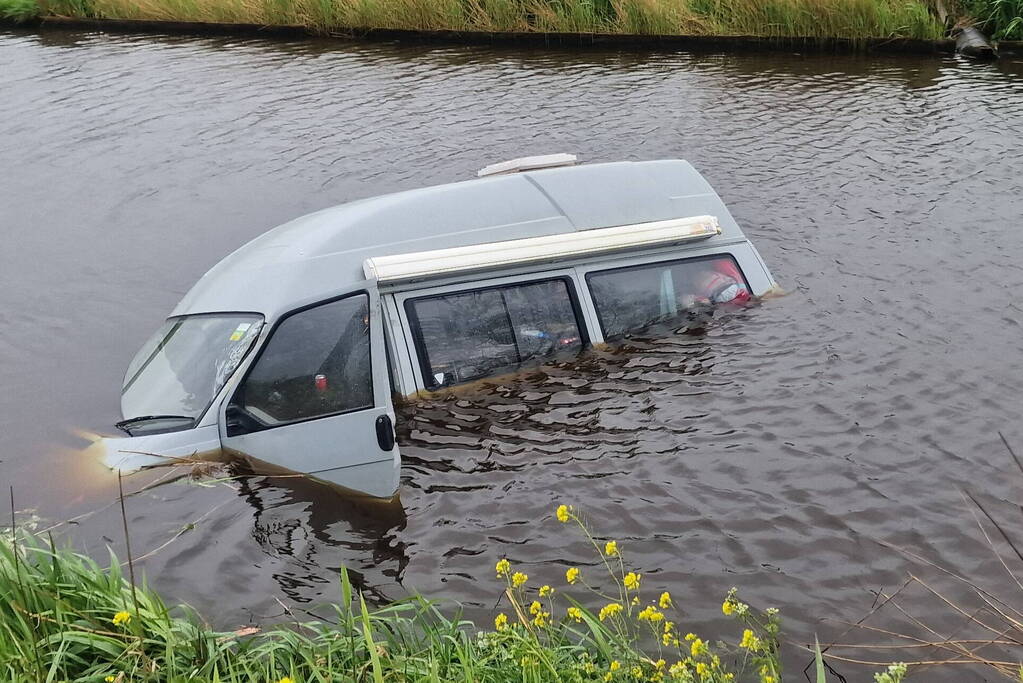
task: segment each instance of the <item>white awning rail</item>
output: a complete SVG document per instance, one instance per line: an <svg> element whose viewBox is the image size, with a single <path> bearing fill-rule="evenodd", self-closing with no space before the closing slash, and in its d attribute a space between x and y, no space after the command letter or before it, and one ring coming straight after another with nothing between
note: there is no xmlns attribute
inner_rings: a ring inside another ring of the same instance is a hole
<svg viewBox="0 0 1023 683"><path fill-rule="evenodd" d="M722 232L715 216L697 216L606 228L428 251L369 258L364 261L364 272L367 279L374 279L381 283L411 282L474 272L482 272L513 266L553 262L569 258L664 246L709 238Z"/></svg>

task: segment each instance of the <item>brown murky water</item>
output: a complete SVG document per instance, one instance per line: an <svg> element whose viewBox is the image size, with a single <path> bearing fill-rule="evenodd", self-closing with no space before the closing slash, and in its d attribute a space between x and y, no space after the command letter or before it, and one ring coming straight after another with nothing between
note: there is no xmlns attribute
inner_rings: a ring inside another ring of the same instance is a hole
<svg viewBox="0 0 1023 683"><path fill-rule="evenodd" d="M394 598L412 591L462 601L473 616L489 615L499 591L491 567L504 554L538 580L555 582L567 565L591 563L585 546L552 520L557 501L580 506L602 536L617 538L652 590L669 589L682 598L691 624L712 635L730 633L718 610L721 595L734 584L755 604L781 606L793 641L825 640L839 628L820 619L855 620L871 609L877 589L894 589L916 566L875 542L899 543L1016 598L959 496L964 486L1000 506L1023 503L1019 475L996 435L1021 445L1023 238L1023 63L973 64L953 59L500 50L0 31L0 431L0 481L13 484L19 505L53 521L101 509L71 526L74 542L94 553L123 547L116 508L108 507L117 482L85 454L83 433L112 430L122 372L134 352L196 278L231 249L290 217L355 198L469 177L485 164L524 154L571 150L590 160L686 157L710 178L789 293L692 331L599 351L512 380L404 408L399 431L406 464L399 505L358 504L304 480L249 477L225 484L164 483L128 501L133 543L151 581L171 598L190 601L225 627L278 615L280 605L313 605L337 594L337 567L348 566L375 597ZM922 596L911 606L923 618L945 624L947 610ZM862 670L838 667L851 680L864 679ZM791 651L794 669L807 661Z"/></svg>

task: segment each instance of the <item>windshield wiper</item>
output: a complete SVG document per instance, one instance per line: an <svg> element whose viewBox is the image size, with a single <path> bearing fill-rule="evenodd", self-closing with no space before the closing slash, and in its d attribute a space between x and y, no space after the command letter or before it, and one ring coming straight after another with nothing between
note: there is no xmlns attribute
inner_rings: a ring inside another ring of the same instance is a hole
<svg viewBox="0 0 1023 683"><path fill-rule="evenodd" d="M139 416L121 421L115 424L115 427L126 433L130 436L134 436L131 431L131 427L138 424L158 420L182 420L188 422L188 427L193 426L196 418L189 416L166 414L153 415Z"/></svg>

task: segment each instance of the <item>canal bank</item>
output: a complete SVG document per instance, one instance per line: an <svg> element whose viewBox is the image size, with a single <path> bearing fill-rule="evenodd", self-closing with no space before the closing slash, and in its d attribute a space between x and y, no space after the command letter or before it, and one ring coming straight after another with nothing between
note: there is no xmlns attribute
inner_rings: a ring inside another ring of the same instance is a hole
<svg viewBox="0 0 1023 683"><path fill-rule="evenodd" d="M956 50L956 41L950 38L870 37L727 35L693 35L572 32L496 31L359 27L334 27L323 30L303 25L270 25L193 21L44 16L19 24L41 30L93 30L114 33L146 33L168 35L210 35L291 39L319 37L376 42L394 42L446 45L516 46L574 50L603 50L626 49L709 51L776 51L822 53L928 54L953 54Z"/></svg>
<svg viewBox="0 0 1023 683"><path fill-rule="evenodd" d="M258 4L227 0L200 4L175 0L0 0L0 17L12 22L95 20L117 30L119 23L130 22L131 30L151 30L234 33L262 30L264 34L293 35L301 33L444 41L538 43L546 45L634 45L740 47L760 49L775 47L824 50L877 49L928 51L948 49L941 43L952 23L967 10L956 5L950 13L940 1L935 7L927 0L840 0L826 4L811 0L732 0L709 2L702 0L580 0L521 2L498 0L468 3L457 0L390 0L386 2L289 0Z"/></svg>
<svg viewBox="0 0 1023 683"><path fill-rule="evenodd" d="M0 25L31 27L41 30L96 30L114 33L147 33L167 35L210 35L294 39L317 37L365 41L463 45L514 45L573 50L637 49L707 51L783 51L807 53L950 54L958 51L960 27L978 23L966 14L953 22L952 15L923 18L915 25L882 22L877 16L854 25L817 26L811 31L782 23L759 25L743 22L744 33L729 32L728 27L705 24L619 24L595 21L571 23L567 25L530 24L531 16L505 28L496 28L489 22L478 23L452 17L440 22L391 21L354 23L281 15L276 22L267 16L256 15L236 21L209 21L210 12L157 11L139 6L129 11L106 13L81 2L64 8L49 7L34 0L0 0ZM978 25L1004 38L996 43L998 51L1016 55L1023 50L1023 36L1023 18L1014 17L1019 8L997 21L982 21ZM985 36L976 29L968 28L983 42Z"/></svg>

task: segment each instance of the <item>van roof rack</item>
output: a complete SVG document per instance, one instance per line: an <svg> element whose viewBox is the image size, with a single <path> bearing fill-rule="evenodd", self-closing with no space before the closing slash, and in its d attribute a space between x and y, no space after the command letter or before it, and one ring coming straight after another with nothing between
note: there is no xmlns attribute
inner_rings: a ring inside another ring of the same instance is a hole
<svg viewBox="0 0 1023 683"><path fill-rule="evenodd" d="M507 174L541 169L575 165L577 161L576 155L564 153L551 154L518 158L489 165L477 172L478 177Z"/></svg>

